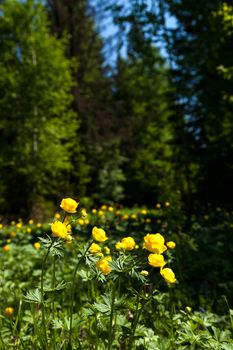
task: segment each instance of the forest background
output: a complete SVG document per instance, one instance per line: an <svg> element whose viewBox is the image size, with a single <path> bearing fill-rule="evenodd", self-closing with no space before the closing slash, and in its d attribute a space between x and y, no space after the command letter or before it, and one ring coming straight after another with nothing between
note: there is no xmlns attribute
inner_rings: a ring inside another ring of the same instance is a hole
<svg viewBox="0 0 233 350"><path fill-rule="evenodd" d="M152 206L160 201L179 202L188 214L203 206L232 208L233 142L233 62L233 7L231 1L153 0L114 1L110 0L64 0L32 1L1 0L0 6L0 213L5 214L31 216L42 218L49 215L60 198L68 196L80 199L88 207L94 204L119 202L129 206L142 204Z"/></svg>

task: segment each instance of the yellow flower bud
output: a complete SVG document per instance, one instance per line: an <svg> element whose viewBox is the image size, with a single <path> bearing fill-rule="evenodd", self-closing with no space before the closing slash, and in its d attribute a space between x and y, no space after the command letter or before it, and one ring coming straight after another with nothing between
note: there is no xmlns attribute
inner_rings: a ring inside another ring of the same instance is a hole
<svg viewBox="0 0 233 350"><path fill-rule="evenodd" d="M172 241L170 241L166 243L167 247L170 249L174 249L176 247L176 243Z"/></svg>
<svg viewBox="0 0 233 350"><path fill-rule="evenodd" d="M87 215L87 211L84 207L81 211L81 213L82 217L86 217Z"/></svg>
<svg viewBox="0 0 233 350"><path fill-rule="evenodd" d="M160 270L160 274L162 275L166 282L171 283L175 283L176 281L175 275L173 271L169 268L165 268Z"/></svg>
<svg viewBox="0 0 233 350"><path fill-rule="evenodd" d="M11 250L9 249L11 249L9 245L4 245L6 246L2 246L4 247L2 248L4 252L7 252Z"/></svg>
<svg viewBox="0 0 233 350"><path fill-rule="evenodd" d="M143 270L139 273L143 276L146 277L149 275L149 272L145 270Z"/></svg>
<svg viewBox="0 0 233 350"><path fill-rule="evenodd" d="M125 248L124 244L122 242L118 242L115 244L115 248L118 250L124 250Z"/></svg>
<svg viewBox="0 0 233 350"><path fill-rule="evenodd" d="M72 243L73 238L69 233L66 238L66 243L70 244L71 243Z"/></svg>
<svg viewBox="0 0 233 350"><path fill-rule="evenodd" d="M93 239L99 242L103 242L107 240L109 238L106 235L105 231L103 229L99 228L98 228L95 226L92 230L92 235Z"/></svg>
<svg viewBox="0 0 233 350"><path fill-rule="evenodd" d="M41 248L41 244L39 242L35 242L34 245L33 245L36 250L39 250Z"/></svg>
<svg viewBox="0 0 233 350"><path fill-rule="evenodd" d="M79 203L74 200L70 198L64 198L66 199L62 199L60 206L65 212L66 210L66 212L71 214L76 213L76 210Z"/></svg>
<svg viewBox="0 0 233 350"><path fill-rule="evenodd" d="M187 313L191 313L192 312L192 308L188 306L187 307L186 305L185 310Z"/></svg>
<svg viewBox="0 0 233 350"><path fill-rule="evenodd" d="M104 254L109 255L110 253L110 249L106 246L103 248Z"/></svg>
<svg viewBox="0 0 233 350"><path fill-rule="evenodd" d="M158 254L154 253L155 254L149 254L148 259L149 265L153 266L154 267L162 267L167 263L164 260L164 256L162 254Z"/></svg>
<svg viewBox="0 0 233 350"><path fill-rule="evenodd" d="M98 244L94 243L92 243L89 249L90 253L92 254L96 254L101 252L101 248Z"/></svg>
<svg viewBox="0 0 233 350"><path fill-rule="evenodd" d="M141 212L142 215L146 215L147 214L147 210L146 209L142 209Z"/></svg>
<svg viewBox="0 0 233 350"><path fill-rule="evenodd" d="M12 316L14 312L14 308L12 307L6 307L4 311L4 315L8 317Z"/></svg>

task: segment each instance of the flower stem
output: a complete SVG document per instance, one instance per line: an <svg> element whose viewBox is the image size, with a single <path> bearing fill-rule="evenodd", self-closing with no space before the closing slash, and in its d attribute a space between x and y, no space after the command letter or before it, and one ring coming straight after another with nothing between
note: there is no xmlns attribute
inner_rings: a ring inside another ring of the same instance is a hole
<svg viewBox="0 0 233 350"><path fill-rule="evenodd" d="M114 308L116 292L116 281L113 285L112 290L111 311L110 314L109 333L108 346L108 350L110 350L112 349L112 345L114 336L114 326L113 322L114 316Z"/></svg>
<svg viewBox="0 0 233 350"><path fill-rule="evenodd" d="M46 328L45 308L44 305L44 283L45 267L47 259L49 255L51 249L55 241L56 240L52 240L50 246L49 246L42 263L41 278L41 301L42 319L43 330L45 342L45 349L47 350L48 348L48 342Z"/></svg>
<svg viewBox="0 0 233 350"><path fill-rule="evenodd" d="M139 309L140 300L141 294L141 292L144 286L144 284L143 284L140 289L137 295L136 303L135 316L134 322L132 322L132 330L130 338L129 343L128 349L131 350L133 349L134 341L134 337L138 323L140 317L144 306L145 304L140 306L142 307Z"/></svg>
<svg viewBox="0 0 233 350"><path fill-rule="evenodd" d="M55 286L56 279L55 272L56 258L54 255L53 259L53 263L52 280L52 287L54 290ZM55 305L54 294L55 294L53 290L52 310L52 317L53 321L55 317ZM56 336L56 331L54 327L53 332L53 346L54 350L55 350Z"/></svg>
<svg viewBox="0 0 233 350"><path fill-rule="evenodd" d="M90 247L93 242L93 240L87 247L84 253L80 259L78 261L76 265L76 267L73 274L72 281L71 298L70 316L69 333L69 337L68 344L71 348L72 334L72 330L73 314L74 302L75 284L75 280L77 271L82 261L85 257Z"/></svg>

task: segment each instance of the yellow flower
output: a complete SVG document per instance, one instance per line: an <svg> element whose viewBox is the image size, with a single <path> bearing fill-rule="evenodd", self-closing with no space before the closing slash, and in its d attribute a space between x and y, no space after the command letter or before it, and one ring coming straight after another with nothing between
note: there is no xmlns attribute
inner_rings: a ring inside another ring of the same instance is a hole
<svg viewBox="0 0 233 350"><path fill-rule="evenodd" d="M34 245L33 245L36 250L39 250L41 248L41 244L39 242L35 242Z"/></svg>
<svg viewBox="0 0 233 350"><path fill-rule="evenodd" d="M84 222L86 225L90 224L90 220L89 219L85 219Z"/></svg>
<svg viewBox="0 0 233 350"><path fill-rule="evenodd" d="M115 248L118 250L124 250L125 248L124 244L122 242L118 242L115 244Z"/></svg>
<svg viewBox="0 0 233 350"><path fill-rule="evenodd" d="M66 238L66 242L67 244L71 244L73 239L73 238L69 233Z"/></svg>
<svg viewBox="0 0 233 350"><path fill-rule="evenodd" d="M4 228L3 227L3 224L0 223L0 229Z"/></svg>
<svg viewBox="0 0 233 350"><path fill-rule="evenodd" d="M190 306L186 306L185 309L185 310L187 313L191 313L192 312L192 308Z"/></svg>
<svg viewBox="0 0 233 350"><path fill-rule="evenodd" d="M16 237L16 233L12 231L11 233L10 231L10 237L13 237L11 238Z"/></svg>
<svg viewBox="0 0 233 350"><path fill-rule="evenodd" d="M137 219L137 215L135 214L131 214L131 219L137 220L135 219Z"/></svg>
<svg viewBox="0 0 233 350"><path fill-rule="evenodd" d="M109 212L113 212L114 210L114 208L110 206L109 205L108 210Z"/></svg>
<svg viewBox="0 0 233 350"><path fill-rule="evenodd" d="M90 253L92 254L96 254L101 252L101 248L98 244L94 243L92 243L89 249Z"/></svg>
<svg viewBox="0 0 233 350"><path fill-rule="evenodd" d="M100 217L103 216L104 216L104 211L102 210L100 210L99 209L98 214Z"/></svg>
<svg viewBox="0 0 233 350"><path fill-rule="evenodd" d="M176 243L172 241L170 241L166 243L167 247L170 249L174 249L176 247Z"/></svg>
<svg viewBox="0 0 233 350"><path fill-rule="evenodd" d="M144 243L143 247L149 251L153 253L162 254L167 248L164 243L165 243L164 237L160 234L158 233L154 234L150 234L148 233L144 238Z"/></svg>
<svg viewBox="0 0 233 350"><path fill-rule="evenodd" d="M42 224L41 223L37 223L36 227L39 228L43 227L42 226Z"/></svg>
<svg viewBox="0 0 233 350"><path fill-rule="evenodd" d="M82 217L86 217L87 215L87 211L84 207L81 211L81 213Z"/></svg>
<svg viewBox="0 0 233 350"><path fill-rule="evenodd" d="M109 265L108 261L112 261L112 260L111 256L107 256L109 257L106 257L96 262L97 269L101 271L104 274L109 274L112 270L110 266Z"/></svg>
<svg viewBox="0 0 233 350"><path fill-rule="evenodd" d="M15 225L15 221L11 221L11 225Z"/></svg>
<svg viewBox="0 0 233 350"><path fill-rule="evenodd" d="M9 245L4 245L6 246L2 246L4 247L2 248L4 252L7 252L11 250L9 249L11 249Z"/></svg>
<svg viewBox="0 0 233 350"><path fill-rule="evenodd" d="M151 219L150 218L146 218L145 222L147 223L151 223Z"/></svg>
<svg viewBox="0 0 233 350"><path fill-rule="evenodd" d="M99 228L98 228L95 226L92 230L92 235L93 239L99 242L103 242L107 240L109 238L106 235L105 231L103 229Z"/></svg>
<svg viewBox="0 0 233 350"><path fill-rule="evenodd" d="M110 249L106 246L103 248L104 254L109 255L110 253Z"/></svg>
<svg viewBox="0 0 233 350"><path fill-rule="evenodd" d="M153 266L154 267L162 267L167 263L164 260L164 256L162 254L158 254L154 253L155 254L149 254L148 259L149 265Z"/></svg>
<svg viewBox="0 0 233 350"><path fill-rule="evenodd" d="M97 212L97 211L94 207L92 210L92 214L96 214Z"/></svg>
<svg viewBox="0 0 233 350"><path fill-rule="evenodd" d="M27 233L31 233L31 228L27 228L26 231Z"/></svg>
<svg viewBox="0 0 233 350"><path fill-rule="evenodd" d="M60 213L56 213L54 217L57 219L60 219L61 217Z"/></svg>
<svg viewBox="0 0 233 350"><path fill-rule="evenodd" d="M142 215L146 215L147 214L147 210L146 209L142 209L141 212Z"/></svg>
<svg viewBox="0 0 233 350"><path fill-rule="evenodd" d="M166 201L168 202L165 202L165 207L169 207L170 206L170 202Z"/></svg>
<svg viewBox="0 0 233 350"><path fill-rule="evenodd" d="M21 228L22 226L22 222L20 222L16 224L17 229L18 228Z"/></svg>
<svg viewBox="0 0 233 350"><path fill-rule="evenodd" d="M157 209L160 209L161 208L161 204L159 203L157 203L156 206Z"/></svg>
<svg viewBox="0 0 233 350"><path fill-rule="evenodd" d="M149 275L149 272L145 270L143 270L139 273L143 276L146 277Z"/></svg>
<svg viewBox="0 0 233 350"><path fill-rule="evenodd" d="M130 251L134 249L136 245L136 244L133 238L131 237L126 237L122 239L121 242L124 246L124 249Z"/></svg>
<svg viewBox="0 0 233 350"><path fill-rule="evenodd" d="M65 212L66 210L66 212L71 214L76 213L76 210L79 203L74 200L70 198L64 198L66 199L62 199L60 206Z"/></svg>
<svg viewBox="0 0 233 350"><path fill-rule="evenodd" d="M171 271L173 270L169 268L165 268L160 270L160 274L162 275L166 282L171 283L175 283L176 281L175 275L173 271Z"/></svg>
<svg viewBox="0 0 233 350"><path fill-rule="evenodd" d="M102 210L106 210L107 208L107 206L106 205L102 205L101 208Z"/></svg>
<svg viewBox="0 0 233 350"><path fill-rule="evenodd" d="M68 234L66 225L59 221L56 221L52 223L51 229L52 231L52 235L55 237L62 238L64 239L65 237L66 239Z"/></svg>
<svg viewBox="0 0 233 350"><path fill-rule="evenodd" d="M7 316L11 316L14 312L14 308L12 307L6 307L4 311L4 315Z"/></svg>
<svg viewBox="0 0 233 350"><path fill-rule="evenodd" d="M32 225L34 223L33 219L30 219L28 222L29 225Z"/></svg>

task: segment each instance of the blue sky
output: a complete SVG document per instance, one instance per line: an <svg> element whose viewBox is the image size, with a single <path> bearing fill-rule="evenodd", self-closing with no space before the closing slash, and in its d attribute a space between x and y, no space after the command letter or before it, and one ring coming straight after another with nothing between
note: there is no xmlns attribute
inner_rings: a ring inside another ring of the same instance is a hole
<svg viewBox="0 0 233 350"><path fill-rule="evenodd" d="M104 40L109 45L106 45L105 52L105 56L107 60L108 63L114 63L115 59L117 55L117 43L115 37L117 36L118 28L119 27L115 26L111 18L111 14L109 11L109 15L103 20L100 16L98 22L100 27L99 28L101 34ZM176 22L175 18L168 15L166 18L166 27L169 28L175 28L176 26ZM162 42L157 45L160 47L161 54L165 57L167 56L165 48ZM155 1L151 0L147 0L149 10L153 10L153 7L155 3ZM117 4L122 3L127 7L127 5L130 5L130 0L118 0ZM121 53L124 57L126 54L126 47L123 45L121 49ZM97 17L98 19L98 15L97 13Z"/></svg>

